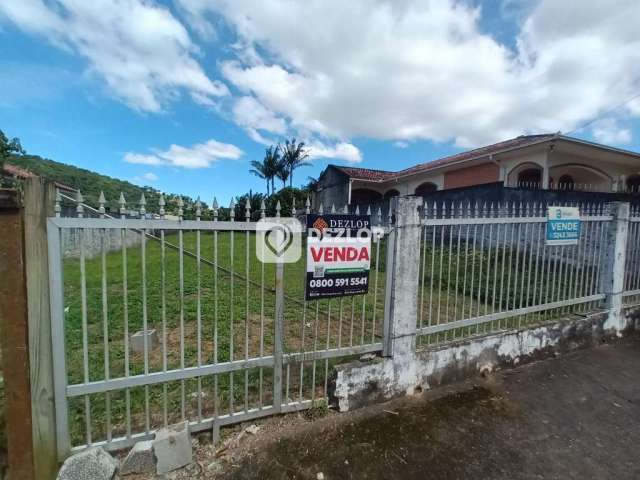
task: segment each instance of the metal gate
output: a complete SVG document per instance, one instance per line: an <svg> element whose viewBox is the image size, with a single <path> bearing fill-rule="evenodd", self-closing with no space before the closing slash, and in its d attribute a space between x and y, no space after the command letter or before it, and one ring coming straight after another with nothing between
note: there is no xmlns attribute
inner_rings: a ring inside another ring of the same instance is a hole
<svg viewBox="0 0 640 480"><path fill-rule="evenodd" d="M157 428L186 419L194 432L279 413L307 408L325 403L333 365L346 357L382 350L382 328L385 298L385 248L383 238L374 244L369 295L311 302L304 302L304 261L282 265L259 263L255 256L255 237L258 218L265 216L265 208L252 212L249 204L220 209L215 202L209 211L196 204L192 220L184 220L183 203L178 199L176 219L166 216L164 199L160 196L157 215L148 214L144 196L134 219L120 196L120 219L106 215L103 195L98 210L85 206L80 195L74 199L57 194L56 217L48 219L53 354L58 453L60 458L91 445L102 445L109 449L123 448L151 436ZM61 202L74 200L77 217L61 218ZM296 216L295 203L288 215ZM311 212L308 200L305 213Z"/></svg>

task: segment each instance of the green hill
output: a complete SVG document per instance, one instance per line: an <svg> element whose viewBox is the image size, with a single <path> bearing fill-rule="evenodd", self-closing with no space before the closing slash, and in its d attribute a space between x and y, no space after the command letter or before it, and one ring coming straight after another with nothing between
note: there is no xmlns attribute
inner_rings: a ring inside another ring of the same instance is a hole
<svg viewBox="0 0 640 480"><path fill-rule="evenodd" d="M95 172L32 155L13 155L8 158L8 163L15 165L30 171L40 176L80 190L86 203L97 208L99 195L102 190L107 201L107 208L112 212L117 212L119 208L118 201L121 191L124 195L129 209L136 209L143 192L147 202L147 211L152 212L158 212L158 200L160 191L149 186L141 187L126 181L99 174ZM167 213L175 212L178 195L165 193L166 207ZM190 209L194 202L192 198L182 195L186 211Z"/></svg>

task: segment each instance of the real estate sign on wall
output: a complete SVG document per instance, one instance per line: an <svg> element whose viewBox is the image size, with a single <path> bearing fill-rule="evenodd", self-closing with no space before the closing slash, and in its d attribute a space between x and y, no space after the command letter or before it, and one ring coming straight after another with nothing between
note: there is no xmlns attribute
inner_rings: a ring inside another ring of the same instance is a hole
<svg viewBox="0 0 640 480"><path fill-rule="evenodd" d="M546 245L577 245L580 235L581 226L580 213L578 207L548 206Z"/></svg>
<svg viewBox="0 0 640 480"><path fill-rule="evenodd" d="M371 254L371 225L369 216L361 215L333 215L309 214L307 218L306 226L308 231L307 242L307 263L305 296L307 300L363 294L368 292L369 275Z"/></svg>

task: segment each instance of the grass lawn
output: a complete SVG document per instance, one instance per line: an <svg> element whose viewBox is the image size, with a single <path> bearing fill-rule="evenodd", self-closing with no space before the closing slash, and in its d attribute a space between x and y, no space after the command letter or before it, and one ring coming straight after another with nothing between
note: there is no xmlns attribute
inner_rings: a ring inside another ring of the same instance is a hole
<svg viewBox="0 0 640 480"><path fill-rule="evenodd" d="M218 268L184 255L182 259L182 286L180 282L180 256L178 251L151 239L145 244L144 282L142 246L128 247L126 255L126 295L124 283L123 255L120 250L107 252L104 261L106 275L105 298L102 283L103 260L101 256L85 260L87 369L84 368L81 263L77 258L64 259L64 283L66 355L69 384L82 383L86 375L90 381L102 380L106 377L105 364L108 360L110 378L145 373L144 353L129 352L129 360L125 362L125 310L130 335L142 329L145 309L148 327L157 329L161 343L147 355L149 372L163 371L163 338L166 325L167 369L271 355L274 343L275 265L261 263L256 259L254 233L208 232L185 232L182 237L183 249L196 253L199 247L201 258L218 263ZM210 415L215 407L213 390L217 387L220 414L271 403L273 372L271 368L258 369L148 387L149 407L145 406L145 388L90 397L92 440L105 438L109 429L120 435L127 430L126 395L130 396L133 433L162 424L166 410L169 421ZM384 301L384 244L374 244L369 295L304 303L305 260L285 265L284 352L310 351L379 342L382 329ZM297 398L302 387L303 398L324 396L325 375L329 373L328 362L305 363L302 381L300 365L291 365L285 373L285 393ZM70 399L70 421L74 445L87 437L86 398ZM179 246L180 234L166 235L166 241ZM376 258L380 259L380 271L376 276ZM112 411L111 418L107 418L107 403Z"/></svg>
<svg viewBox="0 0 640 480"><path fill-rule="evenodd" d="M255 236L248 232L207 232L166 235L166 241L202 256L203 262L183 254L181 265L179 252L152 239L145 244L144 263L141 244L127 249L125 289L123 253L118 249L104 255L105 286L102 282L103 262L101 255L85 261L86 295L86 333L83 329L81 264L78 258L66 258L64 264L65 332L69 385L105 379L107 361L111 378L145 373L144 353L126 352L125 316L129 335L143 329L145 314L149 328L157 329L161 344L148 352L148 372L163 371L166 347L166 369L172 369L272 355L274 349L275 265L259 263L255 255ZM597 273L592 269L578 270L559 260L552 268L540 258L500 245L492 249L450 248L446 243L414 252L421 265L418 313L419 326L435 325L540 303L540 292L556 292L558 298L572 298L571 275L579 275L579 285L588 287ZM70 420L73 444L87 442L89 429L93 440L145 430L185 418L195 420L213 415L238 412L272 403L273 395L273 368L267 367L138 388L70 400ZM385 242L373 245L369 295L311 302L304 302L305 259L284 266L284 352L304 352L381 342L385 288ZM332 364L345 359L290 364L284 371L284 397L292 399L323 398ZM569 313L569 308L520 316L418 337L421 347L479 334L537 323ZM84 334L88 348L83 351ZM217 269L205 261L217 263Z"/></svg>
<svg viewBox="0 0 640 480"><path fill-rule="evenodd" d="M594 294L598 286L599 268L588 261L596 258L591 251L583 252L580 261L576 261L577 253L575 249L549 248L545 251L531 244L527 248L491 243L480 249L480 241L465 243L462 228L459 235L455 230L440 237L439 230L435 249L429 241L433 238L431 230L427 235L427 245L422 249L418 314L418 326L433 326L491 314ZM534 325L562 317L575 312L586 313L598 306L591 303L569 307L565 307L521 315L421 336L419 340L419 346L429 346L482 334Z"/></svg>

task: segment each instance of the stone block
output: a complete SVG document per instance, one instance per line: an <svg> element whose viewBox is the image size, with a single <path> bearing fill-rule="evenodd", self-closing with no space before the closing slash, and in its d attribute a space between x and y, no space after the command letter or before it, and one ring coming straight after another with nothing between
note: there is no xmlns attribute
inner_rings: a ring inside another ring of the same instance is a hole
<svg viewBox="0 0 640 480"><path fill-rule="evenodd" d="M67 458L63 464L57 476L57 480L112 480L118 467L118 461L103 449L98 447L93 447Z"/></svg>
<svg viewBox="0 0 640 480"><path fill-rule="evenodd" d="M165 428L158 430L153 445L156 461L156 470L159 475L172 471L185 466L192 462L192 447L188 423L187 421Z"/></svg>
<svg viewBox="0 0 640 480"><path fill-rule="evenodd" d="M156 470L156 459L154 454L153 441L149 440L136 443L122 463L120 470L120 475L148 473L154 473Z"/></svg>
<svg viewBox="0 0 640 480"><path fill-rule="evenodd" d="M146 335L147 341L147 347L149 352L150 352L157 347L159 342L158 337L157 331L154 329L148 329L146 332L142 330L137 332L130 337L130 351L142 353L144 352L144 340Z"/></svg>

